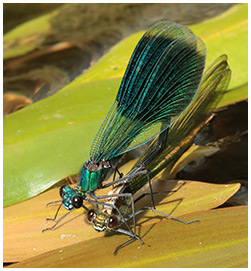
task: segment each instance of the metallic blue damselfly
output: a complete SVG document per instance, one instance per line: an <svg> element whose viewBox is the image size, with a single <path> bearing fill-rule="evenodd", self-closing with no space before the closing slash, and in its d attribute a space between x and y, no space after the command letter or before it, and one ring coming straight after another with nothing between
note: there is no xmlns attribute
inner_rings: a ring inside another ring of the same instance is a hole
<svg viewBox="0 0 251 271"><path fill-rule="evenodd" d="M155 139L143 155L137 162L127 175L120 179L120 181L106 196L96 196L92 203L96 205L96 209L91 209L87 214L87 219L92 223L95 230L100 231L108 230L125 234L131 237L126 241L115 249L114 253L124 245L133 240L136 239L144 243L136 233L136 225L135 216L147 210L151 210L165 216L186 224L199 221L195 220L187 222L180 219L156 210L153 198L155 192L152 191L150 179L153 178L164 169L173 165L179 158L193 143L195 137L199 132L213 117L213 112L227 89L231 75L231 71L229 68L226 55L222 55L207 70L204 75L199 89L193 100L187 108L170 127L166 138L165 131ZM148 182L151 190L148 194L152 196L152 206L146 206L136 211L135 212L134 203L141 199L146 193L135 199L132 197ZM133 219L133 230L128 223L129 219ZM123 224L127 229L122 228Z"/></svg>
<svg viewBox="0 0 251 271"><path fill-rule="evenodd" d="M133 52L114 103L101 126L93 142L90 152L89 159L84 164L81 171L79 185L74 188L67 186L61 187L60 192L62 200L49 203L62 202L52 220L55 220L62 205L69 211L52 227L44 230L52 229L75 208L81 208L88 209L83 202L95 197L95 191L116 184L112 182L104 184L105 179L109 172L117 172L117 163L123 154L146 143L160 135L165 134L173 123L188 106L196 93L200 84L205 64L206 51L204 43L187 27L173 22L165 21L155 24L146 31Z"/></svg>

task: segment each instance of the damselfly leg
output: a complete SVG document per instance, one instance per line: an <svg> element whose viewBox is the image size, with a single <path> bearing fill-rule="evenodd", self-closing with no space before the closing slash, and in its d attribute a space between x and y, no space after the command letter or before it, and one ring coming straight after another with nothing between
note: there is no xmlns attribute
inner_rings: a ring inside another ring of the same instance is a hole
<svg viewBox="0 0 251 271"><path fill-rule="evenodd" d="M62 203L62 199L61 201L57 201L53 203L61 202L61 203L58 208L54 216L54 218L46 218L46 220L51 220L55 221L59 212L59 211L63 204ZM47 204L47 205L48 206L50 203Z"/></svg>
<svg viewBox="0 0 251 271"><path fill-rule="evenodd" d="M68 212L57 221L52 227L43 229L42 232L44 232L48 230L53 230L65 217L73 211L73 209Z"/></svg>
<svg viewBox="0 0 251 271"><path fill-rule="evenodd" d="M196 222L200 222L201 221L197 219L189 221L185 221L178 218L162 212L155 209L151 207L145 206L147 207L144 207L134 213L134 217L135 216L147 210L151 210L160 214L164 216L168 217L172 219L180 222L186 224L188 224ZM132 213L131 215L125 220L132 218Z"/></svg>
<svg viewBox="0 0 251 271"><path fill-rule="evenodd" d="M134 205L136 201L138 201L144 197L141 196L134 201L133 196L132 194L128 193L122 193L120 194L109 195L101 196L94 196L95 200L90 202L97 204L95 205L102 205L105 209L108 205L111 208L116 210L121 219L121 221L119 225L118 224L119 228L112 229L112 231L120 233L127 235L131 237L130 239L124 242L117 247L115 249L114 254L116 254L120 248L133 241L134 240L139 240L142 244L144 243L141 239L136 233L136 216L143 212L147 210L151 210L166 217L170 218L185 224L189 224L195 222L199 222L199 220L185 221L183 220L168 214L158 211L155 207L151 207L147 206L140 209L141 210L135 211ZM116 205L105 203L107 202L100 202L101 199L103 199L114 198L124 198L126 197L130 199L131 205L131 210L132 210L131 214L126 217L123 216L119 210ZM177 189L170 191L157 192L145 193L145 195L150 195L166 193L175 192L179 190L185 183L186 182L182 182ZM132 224L133 222L133 227L132 230L128 223L129 219L133 219ZM120 227L124 224L128 230L125 230Z"/></svg>
<svg viewBox="0 0 251 271"><path fill-rule="evenodd" d="M117 166L116 166L113 178L113 181L115 181L116 175L117 172L119 176L121 179L123 177L123 173L122 173L118 170Z"/></svg>
<svg viewBox="0 0 251 271"><path fill-rule="evenodd" d="M125 245L135 240L136 239L140 241L143 246L144 244L144 243L140 238L139 236L135 234L133 235L128 234L128 232L123 230L124 229L115 229L114 231L125 234L130 236L132 237L128 240L124 242L115 248L114 253L112 254L116 255L117 251Z"/></svg>
<svg viewBox="0 0 251 271"><path fill-rule="evenodd" d="M144 193L134 200L134 204L135 203L144 198L145 197L150 195L151 197L152 198L153 198L153 195L158 195L165 194L174 193L181 189L186 183L185 181L182 181L180 185L175 189L173 190L169 190L163 191L153 192L151 188L151 192L149 193ZM154 209L156 209L154 205L152 205ZM152 199L150 200L152 201Z"/></svg>
<svg viewBox="0 0 251 271"><path fill-rule="evenodd" d="M48 203L47 206L51 204L61 202L61 203L58 208L55 214L54 218L46 218L47 222L49 220L55 221L63 204L62 200L60 201L56 201ZM66 216L74 210L74 208L73 208L68 211L70 212L68 212L64 215L50 228L43 229L42 232L49 230L51 230L55 228ZM80 206L85 209L87 211L89 211L89 209L84 205Z"/></svg>

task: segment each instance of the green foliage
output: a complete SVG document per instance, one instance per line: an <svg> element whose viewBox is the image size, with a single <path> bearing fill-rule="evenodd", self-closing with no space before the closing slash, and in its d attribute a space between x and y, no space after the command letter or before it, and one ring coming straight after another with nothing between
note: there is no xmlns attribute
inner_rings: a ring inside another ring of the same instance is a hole
<svg viewBox="0 0 251 271"><path fill-rule="evenodd" d="M4 35L3 40L3 48L4 46L3 54L3 58L6 59L20 56L32 51L38 46L38 42L41 44L44 38L44 34L49 32L50 28L50 18L54 16L57 13L53 12L52 13L44 15L38 18L29 21L15 28Z"/></svg>
<svg viewBox="0 0 251 271"><path fill-rule="evenodd" d="M87 159L91 143L101 123L109 109L117 92L120 81L130 56L143 32L139 32L129 37L115 46L87 72L78 78L53 96L33 104L26 108L9 116L4 119L4 178L3 182L4 206L11 205L37 195L63 178L77 173L80 169L83 162ZM237 5L220 16L191 27L197 35L205 41L208 52L208 63L224 52L228 54L233 75L230 87L235 87L234 91L229 92L230 98L225 95L223 105L247 98L246 84L247 83L247 5ZM33 28L27 23L5 36L4 41L14 42L18 30L22 33ZM48 25L40 22L43 31L48 30ZM10 51L6 53L8 57L12 54L10 46ZM31 35L35 33L31 31Z"/></svg>
<svg viewBox="0 0 251 271"><path fill-rule="evenodd" d="M45 190L64 177L78 173L83 163L88 157L90 146L98 128L110 107L120 80L117 79L100 82L93 82L85 84L85 86L77 86L43 100L9 116L4 119L4 199L4 206L16 203L31 197Z"/></svg>

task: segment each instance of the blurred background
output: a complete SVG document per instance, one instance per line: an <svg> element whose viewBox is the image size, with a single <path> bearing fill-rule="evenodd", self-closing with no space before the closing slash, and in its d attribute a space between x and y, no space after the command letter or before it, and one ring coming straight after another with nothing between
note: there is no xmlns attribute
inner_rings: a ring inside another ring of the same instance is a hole
<svg viewBox="0 0 251 271"><path fill-rule="evenodd" d="M51 4L45 3L41 4L3 4L4 35L21 24L30 21L32 26L32 20L42 15L49 17L47 21L48 25L33 25L37 30L36 34L26 35L15 40L11 43L4 43L4 116L9 114L31 103L51 95L82 73L92 65L116 43L133 33L146 29L155 22L165 19L188 25L194 24L215 16L230 8L234 4Z"/></svg>

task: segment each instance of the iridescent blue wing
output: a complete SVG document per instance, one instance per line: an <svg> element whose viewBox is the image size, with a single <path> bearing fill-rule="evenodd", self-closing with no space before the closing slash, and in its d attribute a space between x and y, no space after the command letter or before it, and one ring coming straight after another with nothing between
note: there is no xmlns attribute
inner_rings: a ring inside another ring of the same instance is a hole
<svg viewBox="0 0 251 271"><path fill-rule="evenodd" d="M196 92L201 80L202 74L204 69L206 50L203 42L190 31L187 27L171 22L162 22L156 24L147 31L141 39L132 56L123 79L114 104L113 105L95 137L90 153L90 158L94 161L98 162L102 159L112 159L147 142L169 127L173 121L188 105Z"/></svg>
<svg viewBox="0 0 251 271"><path fill-rule="evenodd" d="M199 88L194 98L187 108L177 119L171 126L168 133L168 137L165 143L165 147L160 154L154 157L152 155L158 144L158 139L153 142L142 156L135 164L129 175L133 173L135 169L141 165L148 171L150 178L152 178L158 174L162 170L168 166L173 165L182 154L192 143L198 132L198 128L202 128L203 124L216 108L223 95L227 92L227 88L231 77L231 71L228 65L226 55L222 55L213 62L204 74ZM127 192L135 193L144 185L147 183L148 179L143 174L130 182L127 187Z"/></svg>

